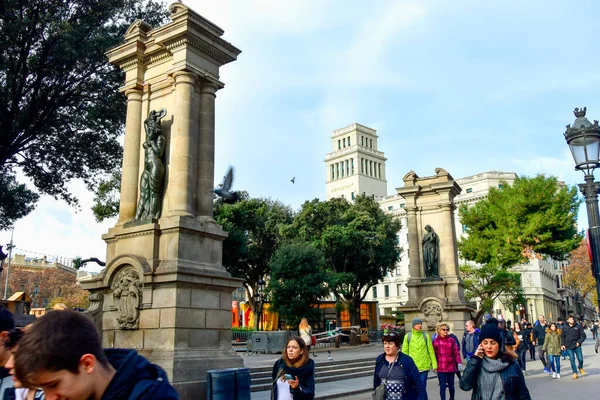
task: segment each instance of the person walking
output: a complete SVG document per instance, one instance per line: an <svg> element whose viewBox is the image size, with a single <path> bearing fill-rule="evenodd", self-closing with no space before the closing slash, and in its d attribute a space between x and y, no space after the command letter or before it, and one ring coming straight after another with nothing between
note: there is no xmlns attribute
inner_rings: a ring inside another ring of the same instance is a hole
<svg viewBox="0 0 600 400"><path fill-rule="evenodd" d="M427 333L422 331L422 320L418 318L414 318L412 321L412 331L407 333L404 337L402 349L405 354L412 358L418 368L423 385L426 386L428 373L432 368L436 373L437 369L437 363L431 339Z"/></svg>
<svg viewBox="0 0 600 400"><path fill-rule="evenodd" d="M285 347L282 352L282 357L275 362L272 371L272 399L276 400L280 399L293 400L313 400L315 396L315 388L314 373L315 365L313 360L309 358L309 353L306 344L301 337L294 336L288 340Z"/></svg>
<svg viewBox="0 0 600 400"><path fill-rule="evenodd" d="M475 323L471 320L468 320L465 325L465 331L463 335L462 342L462 353L463 357L467 362L470 357L472 357L479 345L479 337L480 329L475 327Z"/></svg>
<svg viewBox="0 0 600 400"><path fill-rule="evenodd" d="M419 370L412 359L400 351L400 346L403 334L394 332L389 332L382 337L384 352L377 357L374 372L373 388L375 390L383 383L385 387L385 400L428 400L425 384L420 377Z"/></svg>
<svg viewBox="0 0 600 400"><path fill-rule="evenodd" d="M458 345L455 339L449 333L449 328L448 324L442 322L437 324L436 329L437 335L433 342L433 346L438 368L437 374L440 387L440 400L446 400L446 389L447 387L450 395L449 400L454 400L455 394L454 376L462 367L462 362Z"/></svg>
<svg viewBox="0 0 600 400"><path fill-rule="evenodd" d="M529 344L528 348L530 356L530 361L534 361L536 358L536 349L534 345L533 344L533 328L532 324L528 322L527 324L523 326L523 329L528 338L528 342Z"/></svg>
<svg viewBox="0 0 600 400"><path fill-rule="evenodd" d="M302 318L302 319L299 325L299 334L302 339L303 339L307 347L308 354L310 355L310 351L312 344L312 330L307 320L307 318ZM312 353L314 354L312 355L316 357L316 354Z"/></svg>
<svg viewBox="0 0 600 400"><path fill-rule="evenodd" d="M533 329L532 344L538 351L540 360L543 365L545 373L549 374L553 371L548 365L548 358L543 349L545 342L546 333L549 327L543 314L538 317L538 322Z"/></svg>
<svg viewBox="0 0 600 400"><path fill-rule="evenodd" d="M550 323L545 334L545 338L543 346L543 352L548 358L549 363L548 364L552 374L552 378L556 379L560 379L560 366L562 335L562 331L557 327L556 323Z"/></svg>
<svg viewBox="0 0 600 400"><path fill-rule="evenodd" d="M516 335L518 340L518 344L516 350L518 357L519 364L521 368L524 375L527 375L526 361L526 357L527 351L530 345L527 331L523 330L520 323L515 323L513 329Z"/></svg>
<svg viewBox="0 0 600 400"><path fill-rule="evenodd" d="M501 350L501 344L502 338L500 329L496 323L486 324L482 327L479 337L480 343L473 357L469 359L459 383L460 388L465 391L472 391L471 400L527 400L531 399L523 374L518 364L511 355Z"/></svg>
<svg viewBox="0 0 600 400"><path fill-rule="evenodd" d="M577 371L583 377L586 373L583 367L583 357L581 345L586 339L586 335L582 327L576 323L573 315L569 315L567 322L564 326L562 332L562 344L561 349L566 351L567 356L569 357L573 374L571 379L578 379ZM575 362L575 361L576 356L578 360L578 369Z"/></svg>

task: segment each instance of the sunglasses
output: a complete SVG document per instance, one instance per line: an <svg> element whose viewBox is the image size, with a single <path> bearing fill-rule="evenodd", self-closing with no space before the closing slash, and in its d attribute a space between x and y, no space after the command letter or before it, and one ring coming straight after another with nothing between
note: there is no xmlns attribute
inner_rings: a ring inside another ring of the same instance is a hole
<svg viewBox="0 0 600 400"><path fill-rule="evenodd" d="M382 336L385 337L394 337L398 336L395 332L392 332L388 333Z"/></svg>
<svg viewBox="0 0 600 400"><path fill-rule="evenodd" d="M442 328L442 329L439 330L441 331L448 331L450 330L446 328Z"/></svg>

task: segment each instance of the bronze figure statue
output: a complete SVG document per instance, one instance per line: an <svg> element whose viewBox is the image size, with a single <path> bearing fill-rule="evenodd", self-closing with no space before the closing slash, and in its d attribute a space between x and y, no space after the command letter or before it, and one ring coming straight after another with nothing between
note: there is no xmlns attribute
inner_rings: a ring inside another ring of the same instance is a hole
<svg viewBox="0 0 600 400"><path fill-rule="evenodd" d="M162 132L160 121L166 114L166 108L159 111L152 110L147 118L144 122L144 126L146 131L146 140L143 145L145 154L144 167L140 181L140 197L137 208L135 220L156 219L160 218L162 206L162 202L165 173L165 168L162 158L164 153L166 140Z"/></svg>
<svg viewBox="0 0 600 400"><path fill-rule="evenodd" d="M427 232L422 240L423 252L423 257L425 272L426 277L439 277L439 241L438 236L430 225L428 225L424 228Z"/></svg>

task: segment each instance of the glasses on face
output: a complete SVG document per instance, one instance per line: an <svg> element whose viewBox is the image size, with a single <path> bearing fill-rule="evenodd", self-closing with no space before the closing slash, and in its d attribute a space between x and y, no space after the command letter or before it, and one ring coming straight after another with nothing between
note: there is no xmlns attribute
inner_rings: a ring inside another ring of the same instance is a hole
<svg viewBox="0 0 600 400"><path fill-rule="evenodd" d="M450 330L447 328L441 328L440 331L446 331L446 332Z"/></svg>

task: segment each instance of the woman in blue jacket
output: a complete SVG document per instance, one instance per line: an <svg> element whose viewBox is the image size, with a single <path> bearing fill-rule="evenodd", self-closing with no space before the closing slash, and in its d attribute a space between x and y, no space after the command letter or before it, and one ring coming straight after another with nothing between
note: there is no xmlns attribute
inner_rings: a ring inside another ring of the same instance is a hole
<svg viewBox="0 0 600 400"><path fill-rule="evenodd" d="M374 375L374 381L373 385L374 391L384 380L386 388L386 400L398 399L409 400L427 400L427 395L426 388L423 382L420 378L419 372L414 362L411 358L400 351L400 345L403 339L400 333L391 332L384 335L382 339L385 352L377 357Z"/></svg>
<svg viewBox="0 0 600 400"><path fill-rule="evenodd" d="M287 343L282 353L282 357L274 363L272 374L273 384L273 394L272 398L276 400L280 398L290 398L290 394L293 400L313 400L315 395L314 369L315 365L313 360L309 359L309 352L306 344L301 337L292 337Z"/></svg>
<svg viewBox="0 0 600 400"><path fill-rule="evenodd" d="M500 351L502 339L500 331L497 325L488 323L481 328L480 337L480 345L472 358L470 358L460 380L460 388L465 391L472 391L471 400L531 400L530 394L525 383L523 373L518 363L510 354Z"/></svg>

